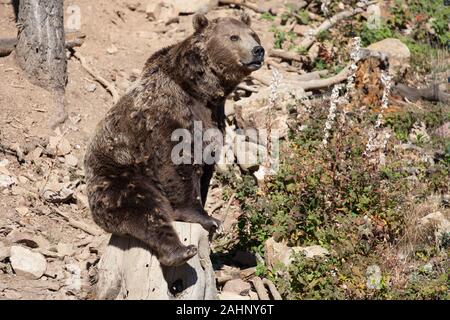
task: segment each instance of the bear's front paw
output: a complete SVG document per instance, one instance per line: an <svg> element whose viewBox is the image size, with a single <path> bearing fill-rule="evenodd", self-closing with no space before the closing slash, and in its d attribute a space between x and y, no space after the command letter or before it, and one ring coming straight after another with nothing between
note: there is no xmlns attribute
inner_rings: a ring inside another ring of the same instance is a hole
<svg viewBox="0 0 450 320"><path fill-rule="evenodd" d="M198 250L196 246L194 245L191 245L187 246L182 246L175 250L169 254L164 254L159 257L159 261L162 265L174 267L175 266L179 266L183 264L197 254Z"/></svg>
<svg viewBox="0 0 450 320"><path fill-rule="evenodd" d="M201 225L211 234L216 233L214 232L218 231L221 226L221 221L212 217L207 217L207 218L204 224Z"/></svg>

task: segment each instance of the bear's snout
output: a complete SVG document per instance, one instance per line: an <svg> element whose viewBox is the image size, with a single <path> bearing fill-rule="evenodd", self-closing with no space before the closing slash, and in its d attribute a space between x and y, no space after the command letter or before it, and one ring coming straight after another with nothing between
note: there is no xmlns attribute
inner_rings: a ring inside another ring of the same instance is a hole
<svg viewBox="0 0 450 320"><path fill-rule="evenodd" d="M265 51L263 47L261 46L255 46L252 50L252 52L253 56L257 59L262 60L264 59Z"/></svg>

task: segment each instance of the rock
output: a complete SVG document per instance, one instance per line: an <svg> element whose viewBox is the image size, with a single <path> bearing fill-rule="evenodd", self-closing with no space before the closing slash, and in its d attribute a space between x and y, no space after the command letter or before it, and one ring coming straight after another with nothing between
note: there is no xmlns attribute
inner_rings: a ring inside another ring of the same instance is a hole
<svg viewBox="0 0 450 320"><path fill-rule="evenodd" d="M72 200L73 198L73 194L74 194L73 190L64 187L60 190L55 192L55 191L48 189L47 189L43 192L43 196L46 201L53 203L66 203Z"/></svg>
<svg viewBox="0 0 450 320"><path fill-rule="evenodd" d="M77 204L80 208L88 208L89 206L89 204L87 196L86 196L80 192L75 192L74 195L75 200L76 198Z"/></svg>
<svg viewBox="0 0 450 320"><path fill-rule="evenodd" d="M373 289L377 290L381 289L382 285L381 284L382 276L380 267L377 265L372 265L367 268L366 273L367 280L366 285L368 289Z"/></svg>
<svg viewBox="0 0 450 320"><path fill-rule="evenodd" d="M112 55L113 54L117 53L118 52L118 48L113 44L111 46L106 49L107 53Z"/></svg>
<svg viewBox="0 0 450 320"><path fill-rule="evenodd" d="M295 33L301 36L304 36L308 34L308 33L312 31L311 27L307 25L302 25L296 24L293 30Z"/></svg>
<svg viewBox="0 0 450 320"><path fill-rule="evenodd" d="M257 179L258 183L263 183L265 180L267 175L268 176L276 174L276 171L271 168L267 168L266 166L260 166L258 170L255 172L254 173L255 178Z"/></svg>
<svg viewBox="0 0 450 320"><path fill-rule="evenodd" d="M450 138L450 122L447 122L443 124L443 125L436 129L435 134L441 138L448 139Z"/></svg>
<svg viewBox="0 0 450 320"><path fill-rule="evenodd" d="M18 212L16 213L19 213L21 215L26 215L29 211L30 210L26 207L18 207L14 209Z"/></svg>
<svg viewBox="0 0 450 320"><path fill-rule="evenodd" d="M45 257L41 254L20 246L12 246L10 259L11 265L14 271L17 275L21 275L33 279L38 279L44 274L46 270L47 264Z"/></svg>
<svg viewBox="0 0 450 320"><path fill-rule="evenodd" d="M11 290L8 289L4 290L4 297L9 300L18 300L23 298L22 294L21 294L15 290Z"/></svg>
<svg viewBox="0 0 450 320"><path fill-rule="evenodd" d="M11 242L11 243L18 244L29 247L34 249L37 248L41 248L45 249L49 247L49 241L47 240L43 237L39 235L34 234L30 232L25 231L21 231L17 229L9 233L7 237L7 240Z"/></svg>
<svg viewBox="0 0 450 320"><path fill-rule="evenodd" d="M271 238L267 239L265 243L265 259L266 265L270 268L274 268L277 264L281 263L287 266L290 264L291 260L292 249L287 246L284 242L276 242L272 236Z"/></svg>
<svg viewBox="0 0 450 320"><path fill-rule="evenodd" d="M2 174L0 174L0 188L7 188L17 183L17 180L13 177L8 175Z"/></svg>
<svg viewBox="0 0 450 320"><path fill-rule="evenodd" d="M20 184L27 184L29 183L29 179L27 177L20 175L22 176L18 176L17 178Z"/></svg>
<svg viewBox="0 0 450 320"><path fill-rule="evenodd" d="M420 226L424 226L432 224L434 224L436 228L435 232L435 236L437 244L439 245L441 241L443 233L444 234L449 234L450 232L450 221L446 218L442 212L438 211L437 211L427 215L420 220Z"/></svg>
<svg viewBox="0 0 450 320"><path fill-rule="evenodd" d="M249 290L249 294L250 300L255 301L259 300L259 297L257 293L251 290L250 292Z"/></svg>
<svg viewBox="0 0 450 320"><path fill-rule="evenodd" d="M4 243L0 241L0 262L10 257L10 247L5 244Z"/></svg>
<svg viewBox="0 0 450 320"><path fill-rule="evenodd" d="M89 84L84 88L89 92L93 92L97 89L97 85L93 83L91 83Z"/></svg>
<svg viewBox="0 0 450 320"><path fill-rule="evenodd" d="M59 136L53 136L49 138L49 143L47 147L49 152L57 156L64 156L69 153L71 152L71 146L69 142L66 138Z"/></svg>
<svg viewBox="0 0 450 320"><path fill-rule="evenodd" d="M229 292L222 292L218 294L219 301L220 300L250 300L250 297L246 296L243 296L235 293Z"/></svg>
<svg viewBox="0 0 450 320"><path fill-rule="evenodd" d="M140 7L140 3L138 2L134 2L136 3L127 3L126 6L130 11L135 11Z"/></svg>
<svg viewBox="0 0 450 320"><path fill-rule="evenodd" d="M254 135L250 137L250 141L263 145L267 144L267 135L263 130L267 131L266 125L267 115L270 109L272 120L272 134L280 138L286 137L289 130L288 125L288 106L297 105L297 101L304 95L304 89L295 86L295 82L290 79L285 81L282 80L280 85L277 90L276 105L271 107L268 98L271 95L270 88L266 87L262 89L257 93L252 94L250 97L242 99L234 103L235 117L237 128L243 129L245 132L249 130L258 132L258 135Z"/></svg>
<svg viewBox="0 0 450 320"><path fill-rule="evenodd" d="M266 241L265 246L265 261L267 266L271 268L275 267L280 263L286 266L290 266L294 254L298 254L300 253L305 255L305 258L309 259L317 257L323 257L329 254L328 250L318 245L315 245L303 247L298 246L294 247L288 247L285 242L277 242L271 237Z"/></svg>
<svg viewBox="0 0 450 320"><path fill-rule="evenodd" d="M5 167L4 166L0 166L0 174L10 176L11 174L9 170Z"/></svg>
<svg viewBox="0 0 450 320"><path fill-rule="evenodd" d="M36 162L41 156L43 152L43 149L40 147L36 147L33 151L29 152L25 157L25 160L31 162Z"/></svg>
<svg viewBox="0 0 450 320"><path fill-rule="evenodd" d="M311 245L313 246L299 247L294 247L292 248L293 252L297 253L301 253L305 255L306 258L323 257L327 255L329 255L329 251L326 249L318 245Z"/></svg>
<svg viewBox="0 0 450 320"><path fill-rule="evenodd" d="M409 48L403 43L399 40L394 38L388 38L370 45L366 48L368 49L381 52L387 55L389 59L389 73L395 77L399 77L403 76L406 71L409 67L410 60L411 54Z"/></svg>
<svg viewBox="0 0 450 320"><path fill-rule="evenodd" d="M165 23L168 23L179 16L179 12L174 5L167 1L155 2L157 1L152 1L147 4L146 10L147 18L151 21L161 21Z"/></svg>
<svg viewBox="0 0 450 320"><path fill-rule="evenodd" d="M164 0L165 5L172 5L179 13L184 14L192 14L200 11L205 13L218 6L219 0L193 0L189 1L183 0Z"/></svg>
<svg viewBox="0 0 450 320"><path fill-rule="evenodd" d="M223 287L223 292L229 292L244 296L248 295L251 288L250 284L240 279L234 279L225 283Z"/></svg>
<svg viewBox="0 0 450 320"><path fill-rule="evenodd" d="M68 166L72 167L76 167L78 164L78 158L71 154L67 154L65 157L65 162Z"/></svg>
<svg viewBox="0 0 450 320"><path fill-rule="evenodd" d="M320 46L318 42L314 43L308 51L308 57L311 61L315 61L319 55L320 50Z"/></svg>
<svg viewBox="0 0 450 320"><path fill-rule="evenodd" d="M5 167L9 164L9 160L7 159L3 159L1 160L0 161L0 167Z"/></svg>
<svg viewBox="0 0 450 320"><path fill-rule="evenodd" d="M57 246L57 251L59 255L64 256L72 256L75 252L75 251L72 244L64 243L60 242Z"/></svg>

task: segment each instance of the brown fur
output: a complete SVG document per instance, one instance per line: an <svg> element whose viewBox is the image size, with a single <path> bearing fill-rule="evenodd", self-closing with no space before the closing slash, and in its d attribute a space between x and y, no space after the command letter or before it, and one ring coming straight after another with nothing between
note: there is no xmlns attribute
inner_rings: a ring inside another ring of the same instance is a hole
<svg viewBox="0 0 450 320"><path fill-rule="evenodd" d="M250 28L248 19L237 20L229 18L223 18L210 21L203 15L195 15L194 20L195 33L180 43L158 51L149 58L138 83L111 109L100 123L86 153L85 164L88 198L94 221L108 232L133 236L145 242L156 254L163 265L180 265L197 253L196 246L183 246L170 223L175 220L198 223L208 230L213 230L218 227L218 222L207 214L203 207L213 169L213 165L174 165L171 160L171 150L177 142L171 142L171 134L176 129L183 128L193 132L193 121L202 121L203 129L215 128L224 129L224 101L240 81L253 70L248 64L255 58L251 50L261 42ZM229 37L238 35L240 40L231 41Z"/></svg>

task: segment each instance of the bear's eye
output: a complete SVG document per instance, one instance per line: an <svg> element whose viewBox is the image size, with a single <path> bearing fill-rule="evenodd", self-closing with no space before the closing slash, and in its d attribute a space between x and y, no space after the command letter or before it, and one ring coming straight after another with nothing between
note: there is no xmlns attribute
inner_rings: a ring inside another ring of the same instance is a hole
<svg viewBox="0 0 450 320"><path fill-rule="evenodd" d="M237 41L241 38L237 35L232 35L231 37L230 35L230 40L233 41Z"/></svg>

